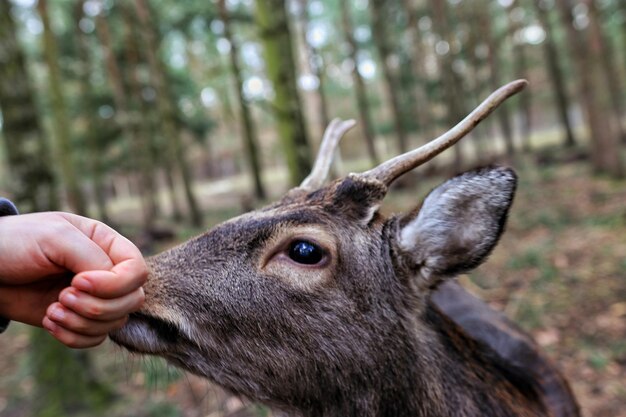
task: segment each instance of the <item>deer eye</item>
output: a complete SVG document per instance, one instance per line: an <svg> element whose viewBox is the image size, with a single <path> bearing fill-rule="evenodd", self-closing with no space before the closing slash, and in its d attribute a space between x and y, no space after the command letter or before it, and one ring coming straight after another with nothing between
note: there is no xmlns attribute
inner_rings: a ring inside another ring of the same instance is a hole
<svg viewBox="0 0 626 417"><path fill-rule="evenodd" d="M321 262L324 258L324 252L322 248L311 242L304 240L296 240L289 245L288 251L288 255L291 260L300 264L311 265L315 265Z"/></svg>

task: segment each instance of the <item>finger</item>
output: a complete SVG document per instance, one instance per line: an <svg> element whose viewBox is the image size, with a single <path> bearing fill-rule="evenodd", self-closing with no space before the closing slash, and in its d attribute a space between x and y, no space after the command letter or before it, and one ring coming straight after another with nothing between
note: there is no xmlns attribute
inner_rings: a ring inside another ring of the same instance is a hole
<svg viewBox="0 0 626 417"><path fill-rule="evenodd" d="M115 299L101 299L70 287L62 291L59 297L60 303L80 315L86 318L101 321L110 321L120 319L130 313L138 310L143 303L145 296L142 288L137 289L131 293Z"/></svg>
<svg viewBox="0 0 626 417"><path fill-rule="evenodd" d="M126 323L128 316L116 320L106 321L91 320L79 315L57 302L47 308L46 317L63 328L77 334L85 336L105 336L112 331L120 328Z"/></svg>
<svg viewBox="0 0 626 417"><path fill-rule="evenodd" d="M71 348L86 348L96 346L102 343L106 339L106 335L94 336L88 336L79 334L65 328L51 321L48 317L44 317L42 321L42 326L53 336L62 343Z"/></svg>
<svg viewBox="0 0 626 417"><path fill-rule="evenodd" d="M38 242L42 251L49 260L55 264L61 267L77 273L78 272L90 270L108 270L112 268L114 264L108 253L103 248L80 229L67 219L73 216L66 213L59 213L57 214L65 220L48 228L46 235Z"/></svg>
<svg viewBox="0 0 626 417"><path fill-rule="evenodd" d="M115 266L125 261L132 260L143 260L142 254L134 244L110 227L101 222L88 218L67 213L62 213L66 220L72 224L96 244L107 254ZM91 268L94 269L111 269L109 268Z"/></svg>
<svg viewBox="0 0 626 417"><path fill-rule="evenodd" d="M126 269L126 265L119 265L125 269L116 272L106 271L89 271L78 274L72 279L72 286L77 289L99 298L108 299L118 298L130 293L138 289L145 283L147 276L147 269L137 266L132 266L132 261L128 261L130 267Z"/></svg>

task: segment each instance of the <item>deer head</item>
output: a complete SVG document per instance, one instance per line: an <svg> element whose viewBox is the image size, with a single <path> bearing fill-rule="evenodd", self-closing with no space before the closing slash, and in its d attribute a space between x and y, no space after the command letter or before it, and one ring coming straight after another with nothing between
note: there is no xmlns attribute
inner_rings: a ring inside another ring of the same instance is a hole
<svg viewBox="0 0 626 417"><path fill-rule="evenodd" d="M437 337L427 313L429 296L441 281L478 266L494 247L502 231L516 185L515 173L505 168L483 168L454 177L433 190L418 208L408 213L386 219L377 209L394 180L454 144L508 97L522 89L527 82L520 80L499 89L451 131L422 147L392 159L367 172L347 176L324 185L333 151L340 137L354 123L333 121L327 130L312 174L298 187L289 191L278 203L224 222L207 232L148 260L151 273L145 288L146 302L140 313L132 315L125 327L111 335L114 340L132 351L162 356L177 366L206 377L241 395L314 415L328 414L329 403L346 403L346 397L353 397L349 405L344 405L343 416L371 406L380 397L402 399L403 386L435 397L444 395L439 385L427 382L439 372L430 362L439 360L438 348L428 344Z"/></svg>

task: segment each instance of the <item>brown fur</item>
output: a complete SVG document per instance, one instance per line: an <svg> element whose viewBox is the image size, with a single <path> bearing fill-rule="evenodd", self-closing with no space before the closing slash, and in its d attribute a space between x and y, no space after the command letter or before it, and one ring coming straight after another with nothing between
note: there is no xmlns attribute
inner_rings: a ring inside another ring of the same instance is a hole
<svg viewBox="0 0 626 417"><path fill-rule="evenodd" d="M457 228L443 228L440 246L454 241L455 260L452 265L421 246L412 250L398 243L399 235L408 227L422 228L416 212L400 218L384 218L376 210L388 189L384 184L350 175L312 193L295 188L283 200L264 209L237 217L179 246L149 259L151 274L145 287L146 304L123 329L111 335L114 340L133 351L163 356L176 365L206 377L233 392L303 416L493 416L577 416L574 397L561 396L574 404L572 413L555 413L540 382L484 340L465 330L454 315L450 317L431 298L431 291L448 278L436 271L464 271L482 262L496 242L503 227L514 189L515 177L509 170L496 168L465 174L444 184L444 196L453 203L449 219L464 218L470 228L478 222L486 227L475 229L482 232L459 236ZM322 247L326 257L316 266L295 264L284 252L292 239L307 239ZM493 196L470 191L476 185L495 189ZM548 363L545 374L560 376ZM568 388L564 381L554 389L560 393ZM438 214L437 200L429 206ZM479 246L471 239L482 239Z"/></svg>

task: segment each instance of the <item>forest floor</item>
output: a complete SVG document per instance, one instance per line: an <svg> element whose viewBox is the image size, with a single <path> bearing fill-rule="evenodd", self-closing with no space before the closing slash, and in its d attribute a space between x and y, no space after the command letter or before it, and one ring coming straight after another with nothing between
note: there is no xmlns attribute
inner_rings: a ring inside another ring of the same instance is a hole
<svg viewBox="0 0 626 417"><path fill-rule="evenodd" d="M537 341L559 365L569 380L578 398L585 417L626 417L626 270L626 183L592 175L586 162L538 166L527 161L515 166L521 181L505 234L489 260L469 276L460 277L462 283L497 309L502 310L531 333ZM233 398L199 378L179 372L156 359L133 357L108 344L93 351L99 377L113 385L120 398L105 414L109 417L179 417L272 416L268 409ZM0 340L0 417L30 417L34 383L28 367L28 333L24 326L14 324ZM408 209L419 202L414 191L394 190L386 201L385 211L399 211ZM234 207L207 208L212 220L217 221L237 214L237 198L232 198ZM417 194L423 195L430 186L422 186ZM181 239L195 231L180 231Z"/></svg>

